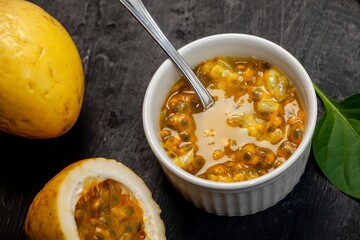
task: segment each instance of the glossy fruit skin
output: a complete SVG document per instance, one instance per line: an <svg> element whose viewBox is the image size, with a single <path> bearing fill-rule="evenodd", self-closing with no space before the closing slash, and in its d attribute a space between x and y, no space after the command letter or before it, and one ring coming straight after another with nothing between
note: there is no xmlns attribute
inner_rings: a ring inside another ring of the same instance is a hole
<svg viewBox="0 0 360 240"><path fill-rule="evenodd" d="M29 209L26 220L25 225L25 231L28 239L30 240L61 239L65 240L66 238L63 231L59 218L60 218L59 213L61 209L58 204L59 190L58 186L60 186L65 176L70 169L61 172L63 173L47 183L45 187L41 190L32 203Z"/></svg>
<svg viewBox="0 0 360 240"><path fill-rule="evenodd" d="M83 67L80 55L76 46L66 29L53 17L44 10L33 3L23 0L0 0L0 123L0 130L8 133L27 138L44 139L58 137L71 129L78 119L83 102L84 94L84 76Z"/></svg>

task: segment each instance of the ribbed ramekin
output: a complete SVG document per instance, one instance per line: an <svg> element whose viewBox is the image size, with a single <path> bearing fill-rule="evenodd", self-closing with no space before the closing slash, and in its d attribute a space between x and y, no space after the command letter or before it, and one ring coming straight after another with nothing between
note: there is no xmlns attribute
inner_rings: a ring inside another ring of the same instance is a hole
<svg viewBox="0 0 360 240"><path fill-rule="evenodd" d="M185 199L193 203L197 207L203 209L207 212L219 215L234 216L241 216L262 211L274 205L285 197L299 181L305 169L311 148L311 141L316 124L317 112L317 100L311 79L302 65L295 57L282 47L266 39L251 35L227 33L209 36L190 43L180 49L180 53L188 63L192 67L203 61L219 56L233 56L254 57L267 61L281 70L294 84L298 90L303 101L307 117L304 136L302 141L293 155L278 168L256 179L233 183L220 183L202 179L186 172L172 162L161 145L159 119L161 107L171 87L180 78L181 73L169 58L160 66L153 76L148 86L143 103L143 125L147 140L158 160L165 174L176 189L183 195Z"/></svg>

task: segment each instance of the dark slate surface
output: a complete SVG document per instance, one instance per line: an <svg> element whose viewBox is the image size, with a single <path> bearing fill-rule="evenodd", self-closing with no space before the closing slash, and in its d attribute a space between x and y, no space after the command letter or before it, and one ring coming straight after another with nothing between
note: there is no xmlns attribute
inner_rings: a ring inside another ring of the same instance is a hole
<svg viewBox="0 0 360 240"><path fill-rule="evenodd" d="M78 121L71 131L59 138L46 140L28 140L0 133L1 164L0 175L0 239L25 239L23 227L26 213L31 202L42 186L64 167L80 159L99 156L116 159L131 168L142 177L153 193L153 197L160 205L168 239L174 240L205 239L360 239L360 201L350 198L334 188L322 174L311 152L304 175L291 193L276 205L260 213L242 217L223 217L205 213L184 200L168 182L147 143L142 127L141 112L144 93L152 75L166 58L165 53L117 0L33 0L61 22L71 35L81 54L86 75L85 101ZM245 33L260 36L273 41L287 49L302 63L312 79L331 97L340 100L360 91L360 1L354 0L163 0L144 0L145 5L173 44L177 48L199 38L218 33ZM324 112L319 100L319 117Z"/></svg>

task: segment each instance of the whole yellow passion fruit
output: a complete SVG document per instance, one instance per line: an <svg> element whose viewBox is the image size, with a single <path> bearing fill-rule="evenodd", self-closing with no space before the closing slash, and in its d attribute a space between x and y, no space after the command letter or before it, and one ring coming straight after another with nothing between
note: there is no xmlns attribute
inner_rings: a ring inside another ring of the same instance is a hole
<svg viewBox="0 0 360 240"><path fill-rule="evenodd" d="M84 95L84 76L82 62L77 48L71 37L64 27L53 17L41 8L33 3L23 0L0 0L0 130L18 136L30 138L50 138L57 137L67 132L76 122L80 113Z"/></svg>
<svg viewBox="0 0 360 240"><path fill-rule="evenodd" d="M25 232L28 240L47 240L51 239L64 240L76 240L89 239L158 240L166 239L164 224L160 216L161 210L157 203L153 200L151 192L140 177L129 168L114 159L108 159L99 157L80 160L66 167L51 179L37 194L29 208L25 223Z"/></svg>

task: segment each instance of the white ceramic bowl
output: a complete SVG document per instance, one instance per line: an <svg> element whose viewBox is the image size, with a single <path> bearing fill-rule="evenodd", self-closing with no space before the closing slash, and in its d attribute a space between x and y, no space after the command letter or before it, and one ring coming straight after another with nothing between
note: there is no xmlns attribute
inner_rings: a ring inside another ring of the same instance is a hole
<svg viewBox="0 0 360 240"><path fill-rule="evenodd" d="M143 125L147 140L169 180L180 193L197 207L203 209L207 212L219 215L236 216L251 214L264 210L274 205L285 197L294 187L298 182L306 166L311 146L311 141L316 123L317 113L317 98L311 80L303 66L287 51L275 43L259 37L243 34L220 34L203 38L190 43L180 49L180 53L191 67L195 66L204 60L211 59L217 56L226 55L249 57L254 57L267 61L281 70L296 86L303 100L305 110L307 114L307 121L303 140L293 155L278 168L264 175L253 180L233 183L225 183L215 182L199 178L186 172L172 162L161 145L159 122L160 109L171 87L182 75L175 65L168 59L161 65L153 76L148 86L143 103Z"/></svg>

